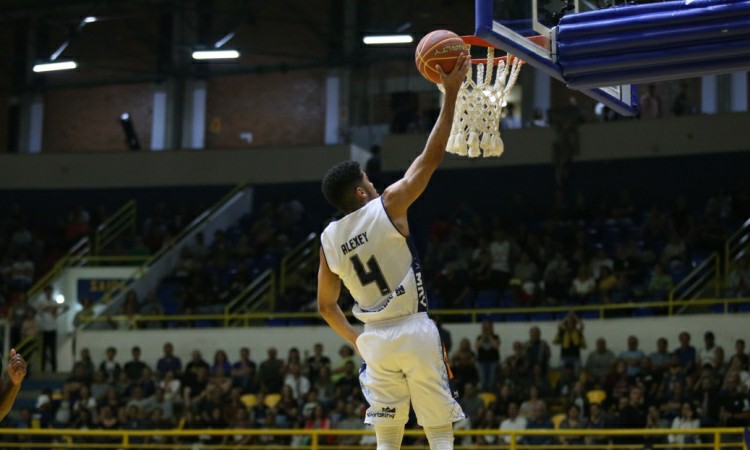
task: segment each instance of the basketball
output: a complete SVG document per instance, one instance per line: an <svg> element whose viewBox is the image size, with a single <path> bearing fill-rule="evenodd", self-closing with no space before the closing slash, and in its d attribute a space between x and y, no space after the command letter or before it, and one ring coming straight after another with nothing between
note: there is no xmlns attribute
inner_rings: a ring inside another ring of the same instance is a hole
<svg viewBox="0 0 750 450"><path fill-rule="evenodd" d="M458 56L463 52L468 55L469 54L470 46L464 42L462 38L453 32L446 30L436 30L424 36L420 41L416 49L415 60L419 72L428 80L439 85L440 81L439 72L435 69L435 65L439 64L445 73L450 73L453 69L456 63Z"/></svg>

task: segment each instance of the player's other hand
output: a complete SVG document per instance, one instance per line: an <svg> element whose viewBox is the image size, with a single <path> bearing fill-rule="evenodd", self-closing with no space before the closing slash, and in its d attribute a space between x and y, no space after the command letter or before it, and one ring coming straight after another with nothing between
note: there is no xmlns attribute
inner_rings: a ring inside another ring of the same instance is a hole
<svg viewBox="0 0 750 450"><path fill-rule="evenodd" d="M11 349L10 356L7 369L9 378L12 384L16 385L20 384L23 380L27 372L27 364L23 358L20 354L16 353L15 349Z"/></svg>
<svg viewBox="0 0 750 450"><path fill-rule="evenodd" d="M463 53L461 53L458 58L454 69L448 74L445 73L440 65L435 65L436 69L440 75L441 83L447 92L457 92L462 83L465 79L470 67L470 55Z"/></svg>

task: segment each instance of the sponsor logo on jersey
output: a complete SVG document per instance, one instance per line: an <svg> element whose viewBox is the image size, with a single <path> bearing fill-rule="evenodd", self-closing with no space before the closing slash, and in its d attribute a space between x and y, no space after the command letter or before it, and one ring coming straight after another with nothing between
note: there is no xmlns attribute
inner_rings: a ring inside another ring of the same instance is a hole
<svg viewBox="0 0 750 450"><path fill-rule="evenodd" d="M420 271L415 271L416 286L417 292L418 300L421 305L426 308L427 306L426 292L425 291L422 279L422 275Z"/></svg>

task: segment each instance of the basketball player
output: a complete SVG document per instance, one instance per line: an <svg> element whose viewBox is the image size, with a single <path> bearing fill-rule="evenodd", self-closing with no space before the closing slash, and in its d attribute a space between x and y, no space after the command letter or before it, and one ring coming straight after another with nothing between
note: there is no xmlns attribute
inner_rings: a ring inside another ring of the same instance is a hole
<svg viewBox="0 0 750 450"><path fill-rule="evenodd" d="M0 396L0 422L4 419L10 411L20 389L21 383L26 375L27 365L21 355L16 353L15 349L11 349L10 356L7 369L9 385L5 386Z"/></svg>
<svg viewBox="0 0 750 450"><path fill-rule="evenodd" d="M322 189L328 201L347 215L327 226L321 237L320 265L318 279L318 302L321 315L337 334L357 348L364 361L360 374L361 389L369 404L364 422L374 425L378 450L396 450L400 447L411 401L419 423L423 426L432 450L453 450L453 422L463 419L464 415L449 385L449 373L436 324L427 317L427 297L424 289L420 265L411 240L407 218L407 209L422 193L443 158L453 119L458 90L468 71L470 63L466 55L461 54L451 74L446 74L437 66L445 92L444 104L424 150L414 161L402 179L385 189L380 197L357 162L350 161L339 163L330 169L323 180ZM366 325L361 335L349 323L337 303L342 281L355 299L354 315Z"/></svg>

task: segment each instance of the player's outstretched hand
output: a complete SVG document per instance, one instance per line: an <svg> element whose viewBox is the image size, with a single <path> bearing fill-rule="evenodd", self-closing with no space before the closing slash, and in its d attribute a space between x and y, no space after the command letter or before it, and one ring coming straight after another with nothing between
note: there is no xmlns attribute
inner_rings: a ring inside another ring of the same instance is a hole
<svg viewBox="0 0 750 450"><path fill-rule="evenodd" d="M11 349L10 356L7 369L9 378L11 382L15 385L20 384L23 380L27 372L27 364L23 358L20 354L16 353L15 349Z"/></svg>
<svg viewBox="0 0 750 450"><path fill-rule="evenodd" d="M454 69L448 74L445 73L440 65L435 66L440 76L441 82L447 93L448 92L452 91L456 93L465 79L470 67L470 55L463 53L461 53L458 58Z"/></svg>

